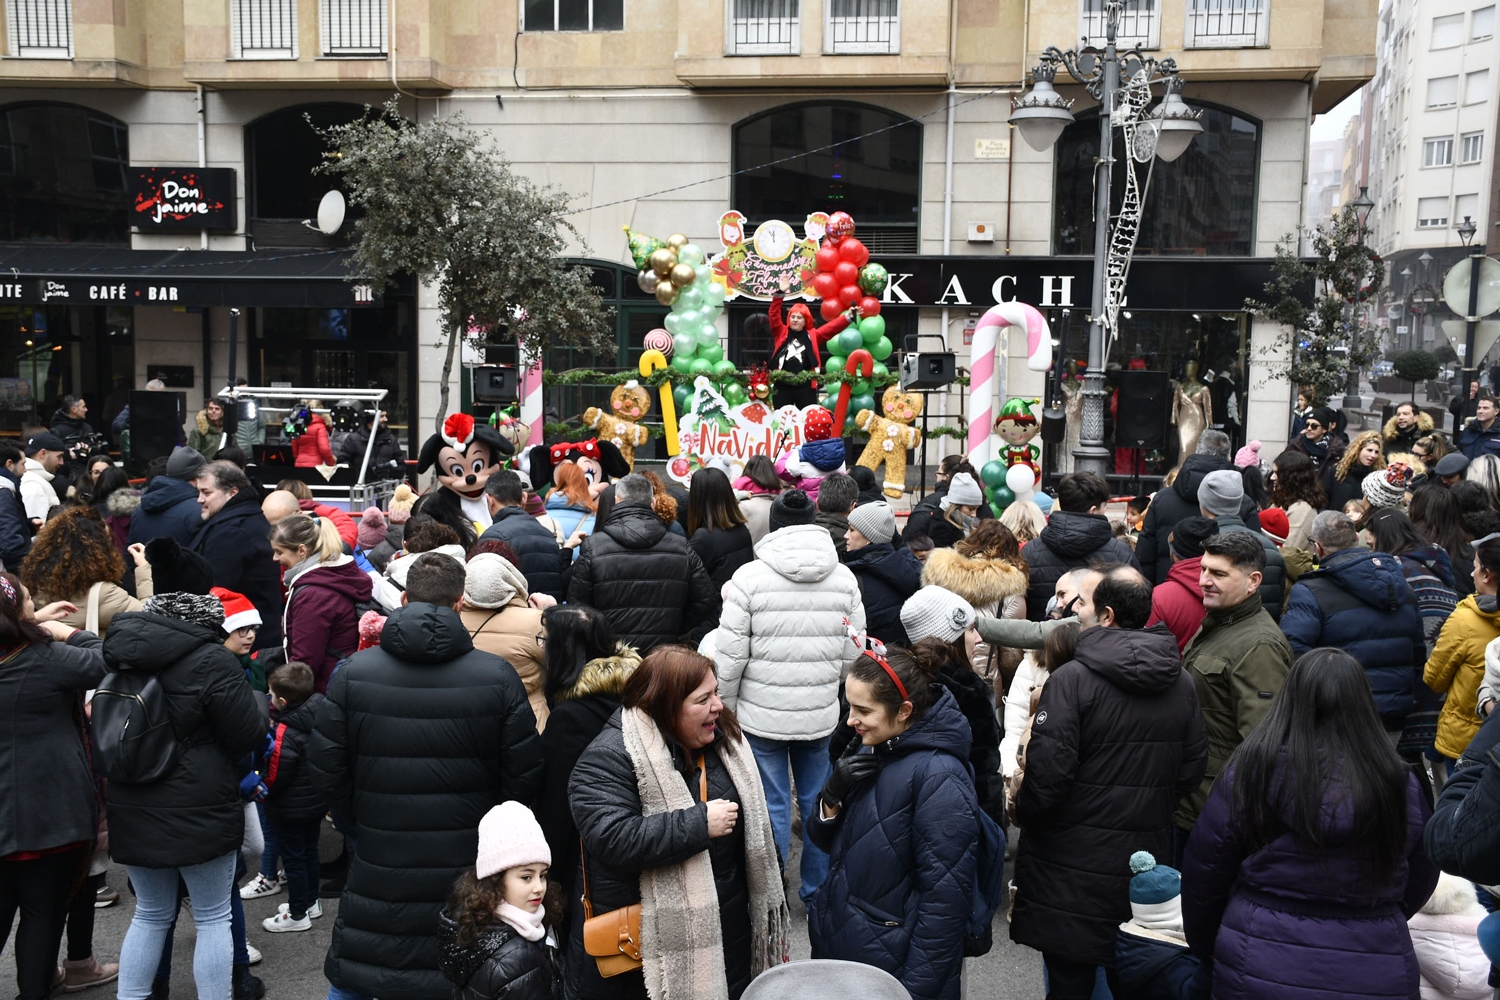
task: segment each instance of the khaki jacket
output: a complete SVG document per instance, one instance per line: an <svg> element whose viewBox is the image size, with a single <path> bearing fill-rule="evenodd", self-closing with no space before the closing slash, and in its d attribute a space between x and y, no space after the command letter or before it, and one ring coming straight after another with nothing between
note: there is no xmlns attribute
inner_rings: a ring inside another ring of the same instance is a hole
<svg viewBox="0 0 1500 1000"><path fill-rule="evenodd" d="M470 633L476 649L500 656L512 665L522 680L534 715L538 732L544 730L549 711L544 692L546 675L542 612L529 606L524 595L516 595L505 607L498 609L465 607L461 614L462 623Z"/></svg>

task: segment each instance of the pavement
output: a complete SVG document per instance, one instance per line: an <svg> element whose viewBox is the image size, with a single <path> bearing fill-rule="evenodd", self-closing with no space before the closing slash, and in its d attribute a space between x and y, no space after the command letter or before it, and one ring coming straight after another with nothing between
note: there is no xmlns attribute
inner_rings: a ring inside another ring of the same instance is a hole
<svg viewBox="0 0 1500 1000"><path fill-rule="evenodd" d="M285 892L245 902L249 942L264 954L263 962L251 968L265 983L267 1000L324 1000L328 986L322 970L339 904L337 900L323 900L324 916L313 922L310 932L271 934L262 929L262 920L273 915L286 898ZM963 997L967 1000L1006 1000L1044 997L1040 953L1010 942L1003 913L996 916L995 945L988 955L965 961ZM108 884L122 894L117 905L95 911L94 951L100 962L116 961L135 906L122 868L114 865L108 873ZM185 906L177 925L173 951L172 994L180 1000L195 997L192 975L194 929L189 911ZM793 960L810 958L805 911L792 893ZM15 982L13 948L8 941L0 956L0 985ZM114 1000L115 983L73 994L80 1000ZM326 827L321 851L325 858L333 858L339 852L339 837ZM795 852L789 868L796 872L797 856Z"/></svg>

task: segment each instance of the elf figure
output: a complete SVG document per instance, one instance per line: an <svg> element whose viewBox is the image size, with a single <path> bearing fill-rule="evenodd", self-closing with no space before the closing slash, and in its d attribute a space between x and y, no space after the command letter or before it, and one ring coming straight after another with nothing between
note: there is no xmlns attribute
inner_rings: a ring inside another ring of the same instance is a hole
<svg viewBox="0 0 1500 1000"><path fill-rule="evenodd" d="M1029 466L1039 481L1041 474L1039 466L1040 449L1030 443L1040 431L1039 423L1031 408L1035 400L1013 397L1006 401L994 425L994 431L1005 443L1005 448L999 458L1008 467L1019 464Z"/></svg>

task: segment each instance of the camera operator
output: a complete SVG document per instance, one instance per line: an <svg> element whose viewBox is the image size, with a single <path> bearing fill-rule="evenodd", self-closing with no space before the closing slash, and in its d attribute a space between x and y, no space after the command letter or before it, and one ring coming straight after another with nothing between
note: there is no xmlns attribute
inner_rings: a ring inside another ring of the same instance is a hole
<svg viewBox="0 0 1500 1000"><path fill-rule="evenodd" d="M79 396L68 395L63 398L59 407L53 414L50 424L50 431L70 445L77 441L92 438L95 432L85 419L88 409L86 401Z"/></svg>
<svg viewBox="0 0 1500 1000"><path fill-rule="evenodd" d="M365 412L364 427L353 430L342 438L338 451L338 461L358 470L369 443L371 428L375 428L375 440L370 456L367 478L371 480L401 478L405 477L404 454L395 436L387 424L388 413L381 411L379 425L375 424L374 413Z"/></svg>

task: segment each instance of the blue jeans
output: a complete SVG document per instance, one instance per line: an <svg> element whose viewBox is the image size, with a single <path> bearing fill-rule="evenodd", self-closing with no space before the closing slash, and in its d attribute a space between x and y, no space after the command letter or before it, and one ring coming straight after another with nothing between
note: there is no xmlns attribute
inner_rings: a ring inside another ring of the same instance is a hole
<svg viewBox="0 0 1500 1000"><path fill-rule="evenodd" d="M127 872L137 897L135 912L121 948L118 1000L147 1000L166 940L177 913L179 876L184 883L191 898L196 932L194 975L199 1000L230 1000L233 956L230 903L238 854L238 848L216 859L188 867L159 869L127 866Z"/></svg>
<svg viewBox="0 0 1500 1000"><path fill-rule="evenodd" d="M273 880L277 877L279 850L274 833L268 823L263 802L256 802L255 804L264 838L264 845L260 862L260 872L267 880Z"/></svg>
<svg viewBox="0 0 1500 1000"><path fill-rule="evenodd" d="M816 815L818 798L832 768L828 755L828 737L814 740L784 741L766 739L747 733L746 737L753 751L762 780L775 841L784 867L789 853L792 790L788 771L795 781L798 803L803 822L800 895L804 904L827 877L830 858L807 838L811 818Z"/></svg>
<svg viewBox="0 0 1500 1000"><path fill-rule="evenodd" d="M371 996L353 991L344 989L335 985L330 984L329 990L327 996L327 1000L375 1000Z"/></svg>
<svg viewBox="0 0 1500 1000"><path fill-rule="evenodd" d="M271 828L274 832L286 868L288 883L289 913L299 919L319 899L320 882L319 841L323 817L317 816L310 819L283 823L272 820Z"/></svg>

